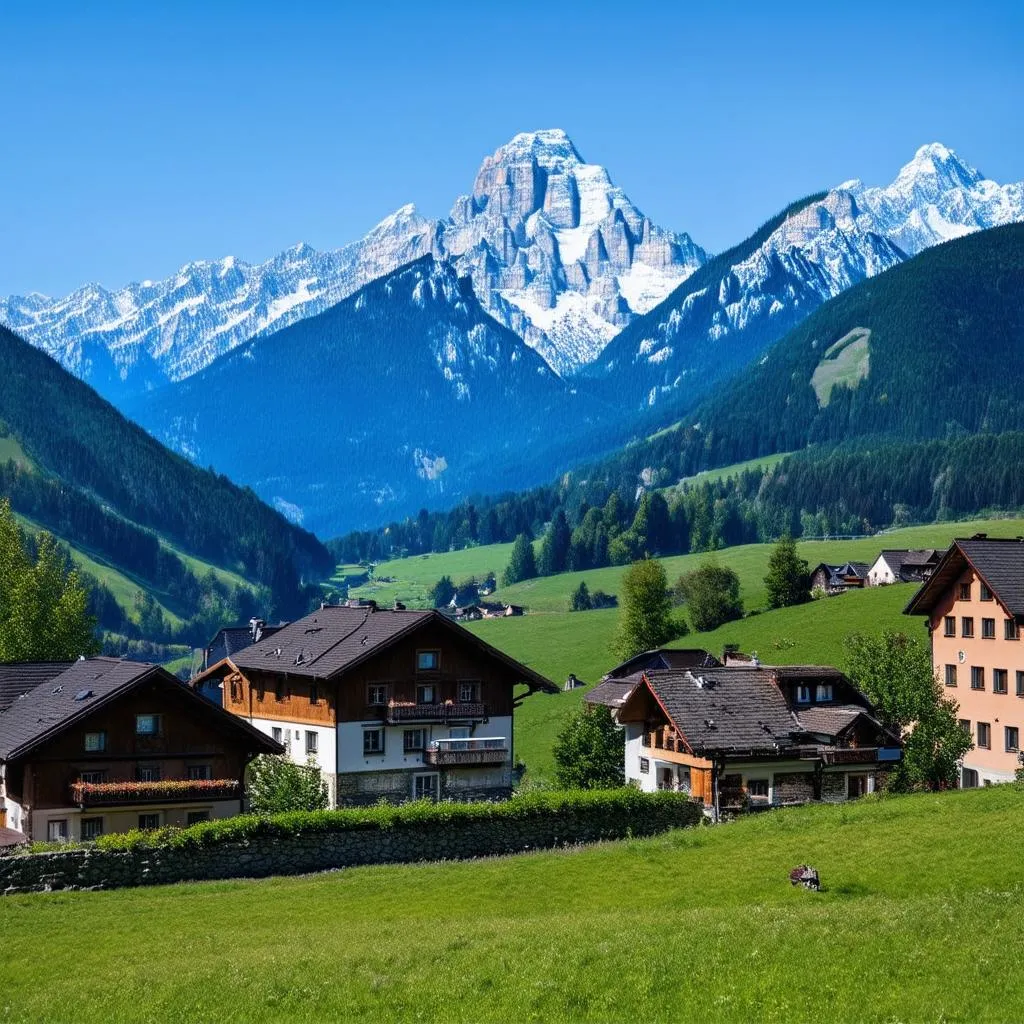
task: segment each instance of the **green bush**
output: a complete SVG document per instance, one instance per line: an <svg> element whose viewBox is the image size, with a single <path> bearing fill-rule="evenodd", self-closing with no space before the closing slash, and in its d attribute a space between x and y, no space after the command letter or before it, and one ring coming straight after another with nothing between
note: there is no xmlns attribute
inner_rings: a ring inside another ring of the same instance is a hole
<svg viewBox="0 0 1024 1024"><path fill-rule="evenodd" d="M201 823L182 829L168 827L146 832L137 830L101 836L94 843L95 848L114 852L148 849L196 849L231 843L244 843L259 837L297 838L353 830L384 830L476 822L563 818L569 825L575 816L591 819L596 815L607 816L610 825L629 817L635 834L671 827L698 822L702 813L684 794L670 792L642 793L631 787L610 790L525 792L500 803L468 803L419 801L396 805L380 803L371 807L324 811L296 811L273 815L244 815ZM688 803L694 810L690 814L683 810Z"/></svg>

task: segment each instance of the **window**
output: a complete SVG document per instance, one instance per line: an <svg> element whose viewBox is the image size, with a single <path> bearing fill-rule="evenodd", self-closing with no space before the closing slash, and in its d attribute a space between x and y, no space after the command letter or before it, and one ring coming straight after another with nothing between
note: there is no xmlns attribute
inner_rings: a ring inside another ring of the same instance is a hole
<svg viewBox="0 0 1024 1024"><path fill-rule="evenodd" d="M993 595L986 583L982 582L980 584L980 601L993 601Z"/></svg>
<svg viewBox="0 0 1024 1024"><path fill-rule="evenodd" d="M480 701L480 683L477 681L460 681L459 686L459 703L475 703Z"/></svg>
<svg viewBox="0 0 1024 1024"><path fill-rule="evenodd" d="M80 772L79 776L79 780L84 783L93 784L99 784L107 781L107 774L106 770L88 770Z"/></svg>
<svg viewBox="0 0 1024 1024"><path fill-rule="evenodd" d="M1016 673L1016 695L1019 697L1024 697L1024 671L1018 670Z"/></svg>
<svg viewBox="0 0 1024 1024"><path fill-rule="evenodd" d="M432 685L421 685L417 687L417 704L433 704L436 700L436 687Z"/></svg>
<svg viewBox="0 0 1024 1024"><path fill-rule="evenodd" d="M767 800L769 796L769 786L768 779L749 779L747 782L747 791L750 798L755 799Z"/></svg>
<svg viewBox="0 0 1024 1024"><path fill-rule="evenodd" d="M141 736L155 736L159 735L160 729L160 716L156 714L144 714L136 716L136 735Z"/></svg>
<svg viewBox="0 0 1024 1024"><path fill-rule="evenodd" d="M945 685L948 687L957 687L957 666L954 664L945 664Z"/></svg>
<svg viewBox="0 0 1024 1024"><path fill-rule="evenodd" d="M977 732L977 738L976 740L978 748L989 749L991 745L990 728L989 723L979 721L976 726Z"/></svg>
<svg viewBox="0 0 1024 1024"><path fill-rule="evenodd" d="M1019 640L1019 627L1015 620L1008 618L1004 620L1004 639L1014 641Z"/></svg>
<svg viewBox="0 0 1024 1024"><path fill-rule="evenodd" d="M318 686L315 682L310 684L310 704L315 705L319 704L319 693Z"/></svg>
<svg viewBox="0 0 1024 1024"><path fill-rule="evenodd" d="M87 752L102 752L106 750L106 732L86 732L84 738L84 750Z"/></svg>
<svg viewBox="0 0 1024 1024"><path fill-rule="evenodd" d="M959 586L959 599L963 601L967 601L971 600L971 586L970 582L962 582Z"/></svg>
<svg viewBox="0 0 1024 1024"><path fill-rule="evenodd" d="M816 688L816 695L815 700L821 702L833 700L833 688L832 684L818 684Z"/></svg>
<svg viewBox="0 0 1024 1024"><path fill-rule="evenodd" d="M1018 727L1004 726L1005 748L1006 752L1013 753L1019 752L1019 731Z"/></svg>
<svg viewBox="0 0 1024 1024"><path fill-rule="evenodd" d="M162 768L160 764L154 763L148 763L146 764L139 764L137 768L137 780L143 782L157 782L161 780L162 776Z"/></svg>
<svg viewBox="0 0 1024 1024"><path fill-rule="evenodd" d="M285 681L279 678L275 682L275 700L279 702L285 702L287 695L287 689Z"/></svg>
<svg viewBox="0 0 1024 1024"><path fill-rule="evenodd" d="M994 639L996 634L994 618L982 618L982 638L989 639Z"/></svg>
<svg viewBox="0 0 1024 1024"><path fill-rule="evenodd" d="M440 652L437 650L426 650L417 652L417 671L424 672L439 670L440 658Z"/></svg>
<svg viewBox="0 0 1024 1024"><path fill-rule="evenodd" d="M979 779L977 771L973 769L962 768L962 779L961 784L962 788L977 788L979 783Z"/></svg>
<svg viewBox="0 0 1024 1024"><path fill-rule="evenodd" d="M971 733L971 721L966 719L960 719L957 724L969 734Z"/></svg>
<svg viewBox="0 0 1024 1024"><path fill-rule="evenodd" d="M423 729L404 730L403 741L403 749L406 753L424 750L425 742L425 733Z"/></svg>
<svg viewBox="0 0 1024 1024"><path fill-rule="evenodd" d="M241 687L239 681L233 677L230 682L230 694L232 702L238 702L241 698Z"/></svg>
<svg viewBox="0 0 1024 1024"><path fill-rule="evenodd" d="M993 692L999 694L1006 694L1008 691L1008 671L1004 669L993 669Z"/></svg>
<svg viewBox="0 0 1024 1024"><path fill-rule="evenodd" d="M388 686L379 684L368 685L367 696L367 703L372 706L386 705L388 701Z"/></svg>
<svg viewBox="0 0 1024 1024"><path fill-rule="evenodd" d="M470 728L467 726L454 726L449 728L449 737L455 739L470 738Z"/></svg>
<svg viewBox="0 0 1024 1024"><path fill-rule="evenodd" d="M305 735L305 749L307 755L318 753L318 733L314 730L306 730Z"/></svg>
<svg viewBox="0 0 1024 1024"><path fill-rule="evenodd" d="M423 799L438 800L440 792L439 774L435 773L429 774L417 774L413 776L413 786L412 795L414 799Z"/></svg>
<svg viewBox="0 0 1024 1024"><path fill-rule="evenodd" d="M159 813L146 813L138 815L138 828L141 830L152 830L160 827L160 817Z"/></svg>
<svg viewBox="0 0 1024 1024"><path fill-rule="evenodd" d="M283 733L281 727L272 727L272 737L276 742L281 743L283 742Z"/></svg>
<svg viewBox="0 0 1024 1024"><path fill-rule="evenodd" d="M186 818L186 824L189 826L210 821L210 812L207 810L200 810L198 811L188 811Z"/></svg>
<svg viewBox="0 0 1024 1024"><path fill-rule="evenodd" d="M971 690L985 690L985 669L982 667L971 667Z"/></svg>
<svg viewBox="0 0 1024 1024"><path fill-rule="evenodd" d="M973 617L964 616L961 620L961 636L967 638L972 638L974 635L974 621Z"/></svg>
<svg viewBox="0 0 1024 1024"><path fill-rule="evenodd" d="M640 773L645 774L649 774L650 768L650 760L644 756L639 759L639 769Z"/></svg>
<svg viewBox="0 0 1024 1024"><path fill-rule="evenodd" d="M944 621L944 635L948 637L952 637L956 635L956 625L955 616L945 616Z"/></svg>
<svg viewBox="0 0 1024 1024"><path fill-rule="evenodd" d="M47 839L50 841L63 841L68 839L68 823L67 819L52 819L47 824Z"/></svg>
<svg viewBox="0 0 1024 1024"><path fill-rule="evenodd" d="M363 731L364 755L377 755L384 754L384 730L380 728L375 729L367 729Z"/></svg>
<svg viewBox="0 0 1024 1024"><path fill-rule="evenodd" d="M810 687L806 685L798 685L796 689L796 699L798 703L809 703L811 699Z"/></svg>
<svg viewBox="0 0 1024 1024"><path fill-rule="evenodd" d="M212 765L189 765L187 771L187 776L190 781L207 780L212 780Z"/></svg>
<svg viewBox="0 0 1024 1024"><path fill-rule="evenodd" d="M81 836L82 840L94 840L103 834L103 817L83 817L81 820Z"/></svg>

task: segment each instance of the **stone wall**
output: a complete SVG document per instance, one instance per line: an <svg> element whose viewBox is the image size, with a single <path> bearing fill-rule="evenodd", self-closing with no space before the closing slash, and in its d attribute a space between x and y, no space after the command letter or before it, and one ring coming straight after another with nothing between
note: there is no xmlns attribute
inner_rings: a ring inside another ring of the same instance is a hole
<svg viewBox="0 0 1024 1024"><path fill-rule="evenodd" d="M574 809L477 820L403 822L387 828L361 827L281 835L255 835L247 840L186 847L169 845L120 851L91 848L0 857L0 893L124 887L231 878L300 874L359 865L464 859L559 847L602 840L648 835L697 823L702 817L701 807L682 798L629 809Z"/></svg>
<svg viewBox="0 0 1024 1024"><path fill-rule="evenodd" d="M774 778L774 795L776 803L805 802L815 798L813 773L807 772L776 774Z"/></svg>

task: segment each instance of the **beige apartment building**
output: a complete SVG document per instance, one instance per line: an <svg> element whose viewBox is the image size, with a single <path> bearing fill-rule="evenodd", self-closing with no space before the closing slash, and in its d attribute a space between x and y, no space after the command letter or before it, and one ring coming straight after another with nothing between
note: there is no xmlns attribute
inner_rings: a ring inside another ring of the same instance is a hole
<svg viewBox="0 0 1024 1024"><path fill-rule="evenodd" d="M904 611L907 615L925 615L931 640L933 664L947 695L958 701L960 720L970 732L975 746L964 758L960 785L967 787L1010 781L1020 764L1021 735L1024 730L1024 646L1019 635L1024 618L1024 539L990 539L981 533L970 539L956 539Z"/></svg>

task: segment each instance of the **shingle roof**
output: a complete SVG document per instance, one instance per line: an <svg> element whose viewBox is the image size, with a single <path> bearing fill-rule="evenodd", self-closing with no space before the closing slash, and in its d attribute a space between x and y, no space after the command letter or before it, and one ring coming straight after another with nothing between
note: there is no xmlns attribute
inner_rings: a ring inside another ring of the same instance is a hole
<svg viewBox="0 0 1024 1024"><path fill-rule="evenodd" d="M613 708L619 707L640 681L641 677L638 673L637 675L622 680L616 679L604 680L584 695L584 701L591 704L601 704Z"/></svg>
<svg viewBox="0 0 1024 1024"><path fill-rule="evenodd" d="M436 610L378 610L372 607L325 606L302 619L285 626L272 637L246 648L230 659L232 664L243 670L285 671L289 674L319 679L331 678L355 666L403 636L431 621L456 632L464 639L521 674L524 682L552 693L561 692L551 681L488 644Z"/></svg>
<svg viewBox="0 0 1024 1024"><path fill-rule="evenodd" d="M220 716L224 725L231 729L245 731L257 744L256 748L280 753L280 746L240 718L204 700L157 665L102 657L76 661L61 673L38 685L18 699L0 718L0 760L9 760L23 755L38 743L92 712L125 691L149 678L161 679L168 685L178 688L208 714Z"/></svg>
<svg viewBox="0 0 1024 1024"><path fill-rule="evenodd" d="M860 716L867 713L859 706L845 706L813 707L804 709L797 712L797 717L802 727L808 732L830 736L837 736L842 732Z"/></svg>
<svg viewBox="0 0 1024 1024"><path fill-rule="evenodd" d="M248 625L242 626L221 628L207 647L207 667L227 657L231 657L253 644L252 628ZM269 638L278 632L288 623L282 623L275 625L265 625L261 627L261 640Z"/></svg>
<svg viewBox="0 0 1024 1024"><path fill-rule="evenodd" d="M609 670L605 675L605 679L621 679L644 670L700 668L721 666L721 662L705 649L672 649L662 648L640 653Z"/></svg>
<svg viewBox="0 0 1024 1024"><path fill-rule="evenodd" d="M0 848L7 848L28 843L28 838L25 834L12 829L4 828L0 828Z"/></svg>
<svg viewBox="0 0 1024 1024"><path fill-rule="evenodd" d="M1010 614L1016 617L1024 617L1024 541L1017 539L978 538L956 539L940 560L930 579L924 583L905 608L906 614L925 614L941 599L969 563L975 569Z"/></svg>
<svg viewBox="0 0 1024 1024"><path fill-rule="evenodd" d="M775 680L771 669L732 667L697 671L652 671L645 674L651 688L696 753L707 751L773 751L790 744L800 728Z"/></svg>
<svg viewBox="0 0 1024 1024"><path fill-rule="evenodd" d="M33 663L20 663L0 664L0 713L4 712L17 698L58 675L69 667L72 662L35 662Z"/></svg>

